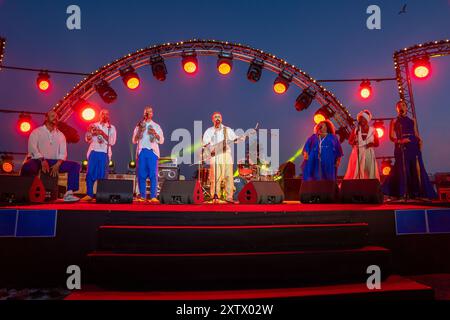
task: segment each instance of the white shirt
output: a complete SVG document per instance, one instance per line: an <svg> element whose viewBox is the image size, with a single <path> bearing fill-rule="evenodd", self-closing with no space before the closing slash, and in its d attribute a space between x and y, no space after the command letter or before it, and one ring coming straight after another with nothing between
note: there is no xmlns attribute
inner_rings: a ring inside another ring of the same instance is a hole
<svg viewBox="0 0 450 320"><path fill-rule="evenodd" d="M203 144L205 145L209 144L208 147L211 152L213 151L217 154L223 153L223 146L222 142L224 141L224 126L221 124L219 128L217 129L213 126L206 130L203 136ZM229 141L226 147L226 153L231 153L230 145L232 141L238 138L233 129L227 127L227 141Z"/></svg>
<svg viewBox="0 0 450 320"><path fill-rule="evenodd" d="M137 152L138 156L142 149L146 149L153 150L159 159L160 155L159 144L164 144L164 137L163 132L160 126L152 120L150 122L146 122L146 127L143 133L142 138L138 141ZM150 126L154 129L159 136L160 139L158 141L154 136L152 142L149 133L148 135L148 130ZM132 142L135 143L135 138L138 133L138 126L134 130L133 135Z"/></svg>
<svg viewBox="0 0 450 320"><path fill-rule="evenodd" d="M28 144L28 155L33 159L37 159L41 158L57 160L66 160L67 156L67 148L66 139L63 133L56 128L50 132L45 125L43 125L33 130L29 137Z"/></svg>
<svg viewBox="0 0 450 320"><path fill-rule="evenodd" d="M92 151L108 153L109 159L111 159L112 155L112 150L111 146L115 145L117 136L117 132L114 125L110 125L110 128L108 128L108 124L99 122L92 124L104 132L108 136L109 146L109 150L107 150L108 146L108 142L100 135L96 136L92 136L89 131L86 134L86 140L88 143L88 136L91 135L92 137L87 153L87 159Z"/></svg>

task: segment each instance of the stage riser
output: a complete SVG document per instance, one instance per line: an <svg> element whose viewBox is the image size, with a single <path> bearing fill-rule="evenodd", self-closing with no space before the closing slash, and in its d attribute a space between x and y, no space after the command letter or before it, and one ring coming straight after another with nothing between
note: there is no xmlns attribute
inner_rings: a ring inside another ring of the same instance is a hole
<svg viewBox="0 0 450 320"><path fill-rule="evenodd" d="M365 282L368 277L366 273L367 267L375 264L381 268L383 279L390 274L390 252L382 248L365 248L356 250L307 251L288 254L281 254L219 255L183 255L175 256L153 255L101 255L94 253L89 256L90 261L89 278L95 280L96 284L110 288L118 288L132 290L174 290L227 289L246 288L296 286L351 282Z"/></svg>
<svg viewBox="0 0 450 320"><path fill-rule="evenodd" d="M368 236L368 226L361 224L347 224L349 225L310 227L306 226L298 228L267 228L253 229L249 228L225 229L180 229L176 228L170 229L155 229L103 228L99 228L98 250L105 251L160 253L167 252L226 252L251 251L298 250L309 248L354 248L361 247L367 244Z"/></svg>

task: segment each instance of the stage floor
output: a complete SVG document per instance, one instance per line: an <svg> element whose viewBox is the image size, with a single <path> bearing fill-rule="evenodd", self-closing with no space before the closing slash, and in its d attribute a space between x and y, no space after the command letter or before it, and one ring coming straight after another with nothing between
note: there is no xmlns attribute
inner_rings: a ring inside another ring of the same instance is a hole
<svg viewBox="0 0 450 320"><path fill-rule="evenodd" d="M178 205L158 204L135 202L132 204L98 204L94 202L90 203L79 202L75 203L65 203L59 201L52 203L21 205L10 205L2 206L3 209L36 210L84 211L132 212L200 212L204 213L231 212L272 212L276 213L283 212L293 212L297 213L306 212L340 212L344 211L373 212L387 211L408 210L424 210L432 208L446 208L450 207L450 203L435 202L427 204L396 203L386 204L302 204L296 201L285 202L281 204L221 204L182 204Z"/></svg>

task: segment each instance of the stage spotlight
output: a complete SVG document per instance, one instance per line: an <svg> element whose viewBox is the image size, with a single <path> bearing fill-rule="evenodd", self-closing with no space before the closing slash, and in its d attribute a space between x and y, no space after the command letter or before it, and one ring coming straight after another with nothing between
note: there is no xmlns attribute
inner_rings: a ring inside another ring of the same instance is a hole
<svg viewBox="0 0 450 320"><path fill-rule="evenodd" d="M392 170L392 161L389 159L383 159L381 165L381 171L383 176L389 176Z"/></svg>
<svg viewBox="0 0 450 320"><path fill-rule="evenodd" d="M42 92L46 92L50 87L50 75L48 74L49 73L44 71L39 73L36 81L38 89Z"/></svg>
<svg viewBox="0 0 450 320"><path fill-rule="evenodd" d="M431 72L431 65L428 57L424 57L413 61L413 73L417 79L424 79L430 76Z"/></svg>
<svg viewBox="0 0 450 320"><path fill-rule="evenodd" d="M29 114L21 113L19 116L18 123L17 125L20 132L23 133L29 133L31 130L32 126L31 117Z"/></svg>
<svg viewBox="0 0 450 320"><path fill-rule="evenodd" d="M273 85L273 89L275 93L280 94L284 94L287 90L289 88L289 84L292 80L293 77L292 74L286 71L282 71L275 80Z"/></svg>
<svg viewBox="0 0 450 320"><path fill-rule="evenodd" d="M248 80L252 82L256 82L260 80L262 74L262 70L264 66L264 64L263 60L255 58L250 65L247 72L247 76Z"/></svg>
<svg viewBox="0 0 450 320"><path fill-rule="evenodd" d="M198 63L195 51L191 50L192 51L187 51L183 52L182 57L182 63L183 69L186 73L190 74L194 74L197 73L198 69Z"/></svg>
<svg viewBox="0 0 450 320"><path fill-rule="evenodd" d="M86 173L88 164L88 160L86 159L82 161L81 164L81 171L82 173Z"/></svg>
<svg viewBox="0 0 450 320"><path fill-rule="evenodd" d="M372 89L369 81L362 81L360 85L359 91L360 95L363 99L367 99L371 96L372 92Z"/></svg>
<svg viewBox="0 0 450 320"><path fill-rule="evenodd" d="M87 121L91 121L95 119L97 113L95 108L89 103L85 100L80 98L73 106L73 110L81 116L82 120Z"/></svg>
<svg viewBox="0 0 450 320"><path fill-rule="evenodd" d="M113 102L117 99L117 94L111 87L107 81L103 80L94 85L96 91L104 102L108 104L112 103Z"/></svg>
<svg viewBox="0 0 450 320"><path fill-rule="evenodd" d="M347 127L341 127L337 130L336 131L336 135L338 135L341 143L345 141L345 140L349 138L350 134L349 129L348 131Z"/></svg>
<svg viewBox="0 0 450 320"><path fill-rule="evenodd" d="M151 57L150 58L150 63L152 71L153 76L158 80L160 81L164 81L166 80L167 70L164 60L160 55L155 55Z"/></svg>
<svg viewBox="0 0 450 320"><path fill-rule="evenodd" d="M233 63L232 61L233 57L231 52L221 52L219 55L217 63L217 68L220 74L225 75L229 74L230 73L232 69Z"/></svg>
<svg viewBox="0 0 450 320"><path fill-rule="evenodd" d="M14 172L14 167L13 158L11 155L7 155L5 154L1 156L1 172L6 174L10 174Z"/></svg>
<svg viewBox="0 0 450 320"><path fill-rule="evenodd" d="M121 76L124 83L129 89L134 90L138 88L140 84L140 79L134 68L130 65L119 70Z"/></svg>
<svg viewBox="0 0 450 320"><path fill-rule="evenodd" d="M335 112L328 104L323 106L316 111L314 115L314 122L317 124L324 120L329 119L335 114Z"/></svg>
<svg viewBox="0 0 450 320"><path fill-rule="evenodd" d="M377 133L378 137L378 138L382 138L384 135L385 129L384 122L381 120L375 120L374 125L374 127Z"/></svg>
<svg viewBox="0 0 450 320"><path fill-rule="evenodd" d="M134 160L130 160L128 164L128 173L131 174L135 174L136 170L136 162Z"/></svg>
<svg viewBox="0 0 450 320"><path fill-rule="evenodd" d="M295 104L295 107L298 112L302 111L307 109L315 98L316 92L312 90L312 89L308 87L309 88L304 89L301 94L297 97Z"/></svg>
<svg viewBox="0 0 450 320"><path fill-rule="evenodd" d="M101 98L105 103L109 104L113 102L117 99L117 94L112 88L107 81L103 80L102 80L96 84L95 85L95 89Z"/></svg>

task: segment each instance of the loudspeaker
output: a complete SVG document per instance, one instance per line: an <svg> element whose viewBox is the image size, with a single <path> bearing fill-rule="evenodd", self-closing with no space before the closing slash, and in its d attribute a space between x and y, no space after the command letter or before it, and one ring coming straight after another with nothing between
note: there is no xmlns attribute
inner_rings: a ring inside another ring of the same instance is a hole
<svg viewBox="0 0 450 320"><path fill-rule="evenodd" d="M198 204L202 203L204 199L202 190L200 185L197 180L186 180L174 181L168 180L163 183L159 196L161 203L166 204Z"/></svg>
<svg viewBox="0 0 450 320"><path fill-rule="evenodd" d="M341 201L345 203L383 203L383 199L384 197L381 188L380 183L378 179L353 179L351 180L343 180L341 187Z"/></svg>
<svg viewBox="0 0 450 320"><path fill-rule="evenodd" d="M46 191L45 194L45 201L54 201L58 199L59 188L58 185L58 177L53 177L49 174L42 174L41 172L40 178L43 184Z"/></svg>
<svg viewBox="0 0 450 320"><path fill-rule="evenodd" d="M317 181L303 181L300 188L300 201L303 203L333 203L337 202L338 198L338 187L335 181L321 180Z"/></svg>
<svg viewBox="0 0 450 320"><path fill-rule="evenodd" d="M278 182L272 181L251 181L243 187L241 191L238 196L239 203L244 204L275 204L282 203L284 199L284 195L282 190Z"/></svg>
<svg viewBox="0 0 450 320"><path fill-rule="evenodd" d="M102 179L97 181L96 203L132 203L133 199L133 180L124 180Z"/></svg>
<svg viewBox="0 0 450 320"><path fill-rule="evenodd" d="M40 203L45 201L46 192L44 186L42 182L38 176L24 176L4 175L0 175L0 202L5 203L24 203L31 202Z"/></svg>
<svg viewBox="0 0 450 320"><path fill-rule="evenodd" d="M298 178L291 178L287 179L284 179L283 184L284 194L285 200L290 201L298 201L299 199L299 194L302 182L302 179Z"/></svg>

